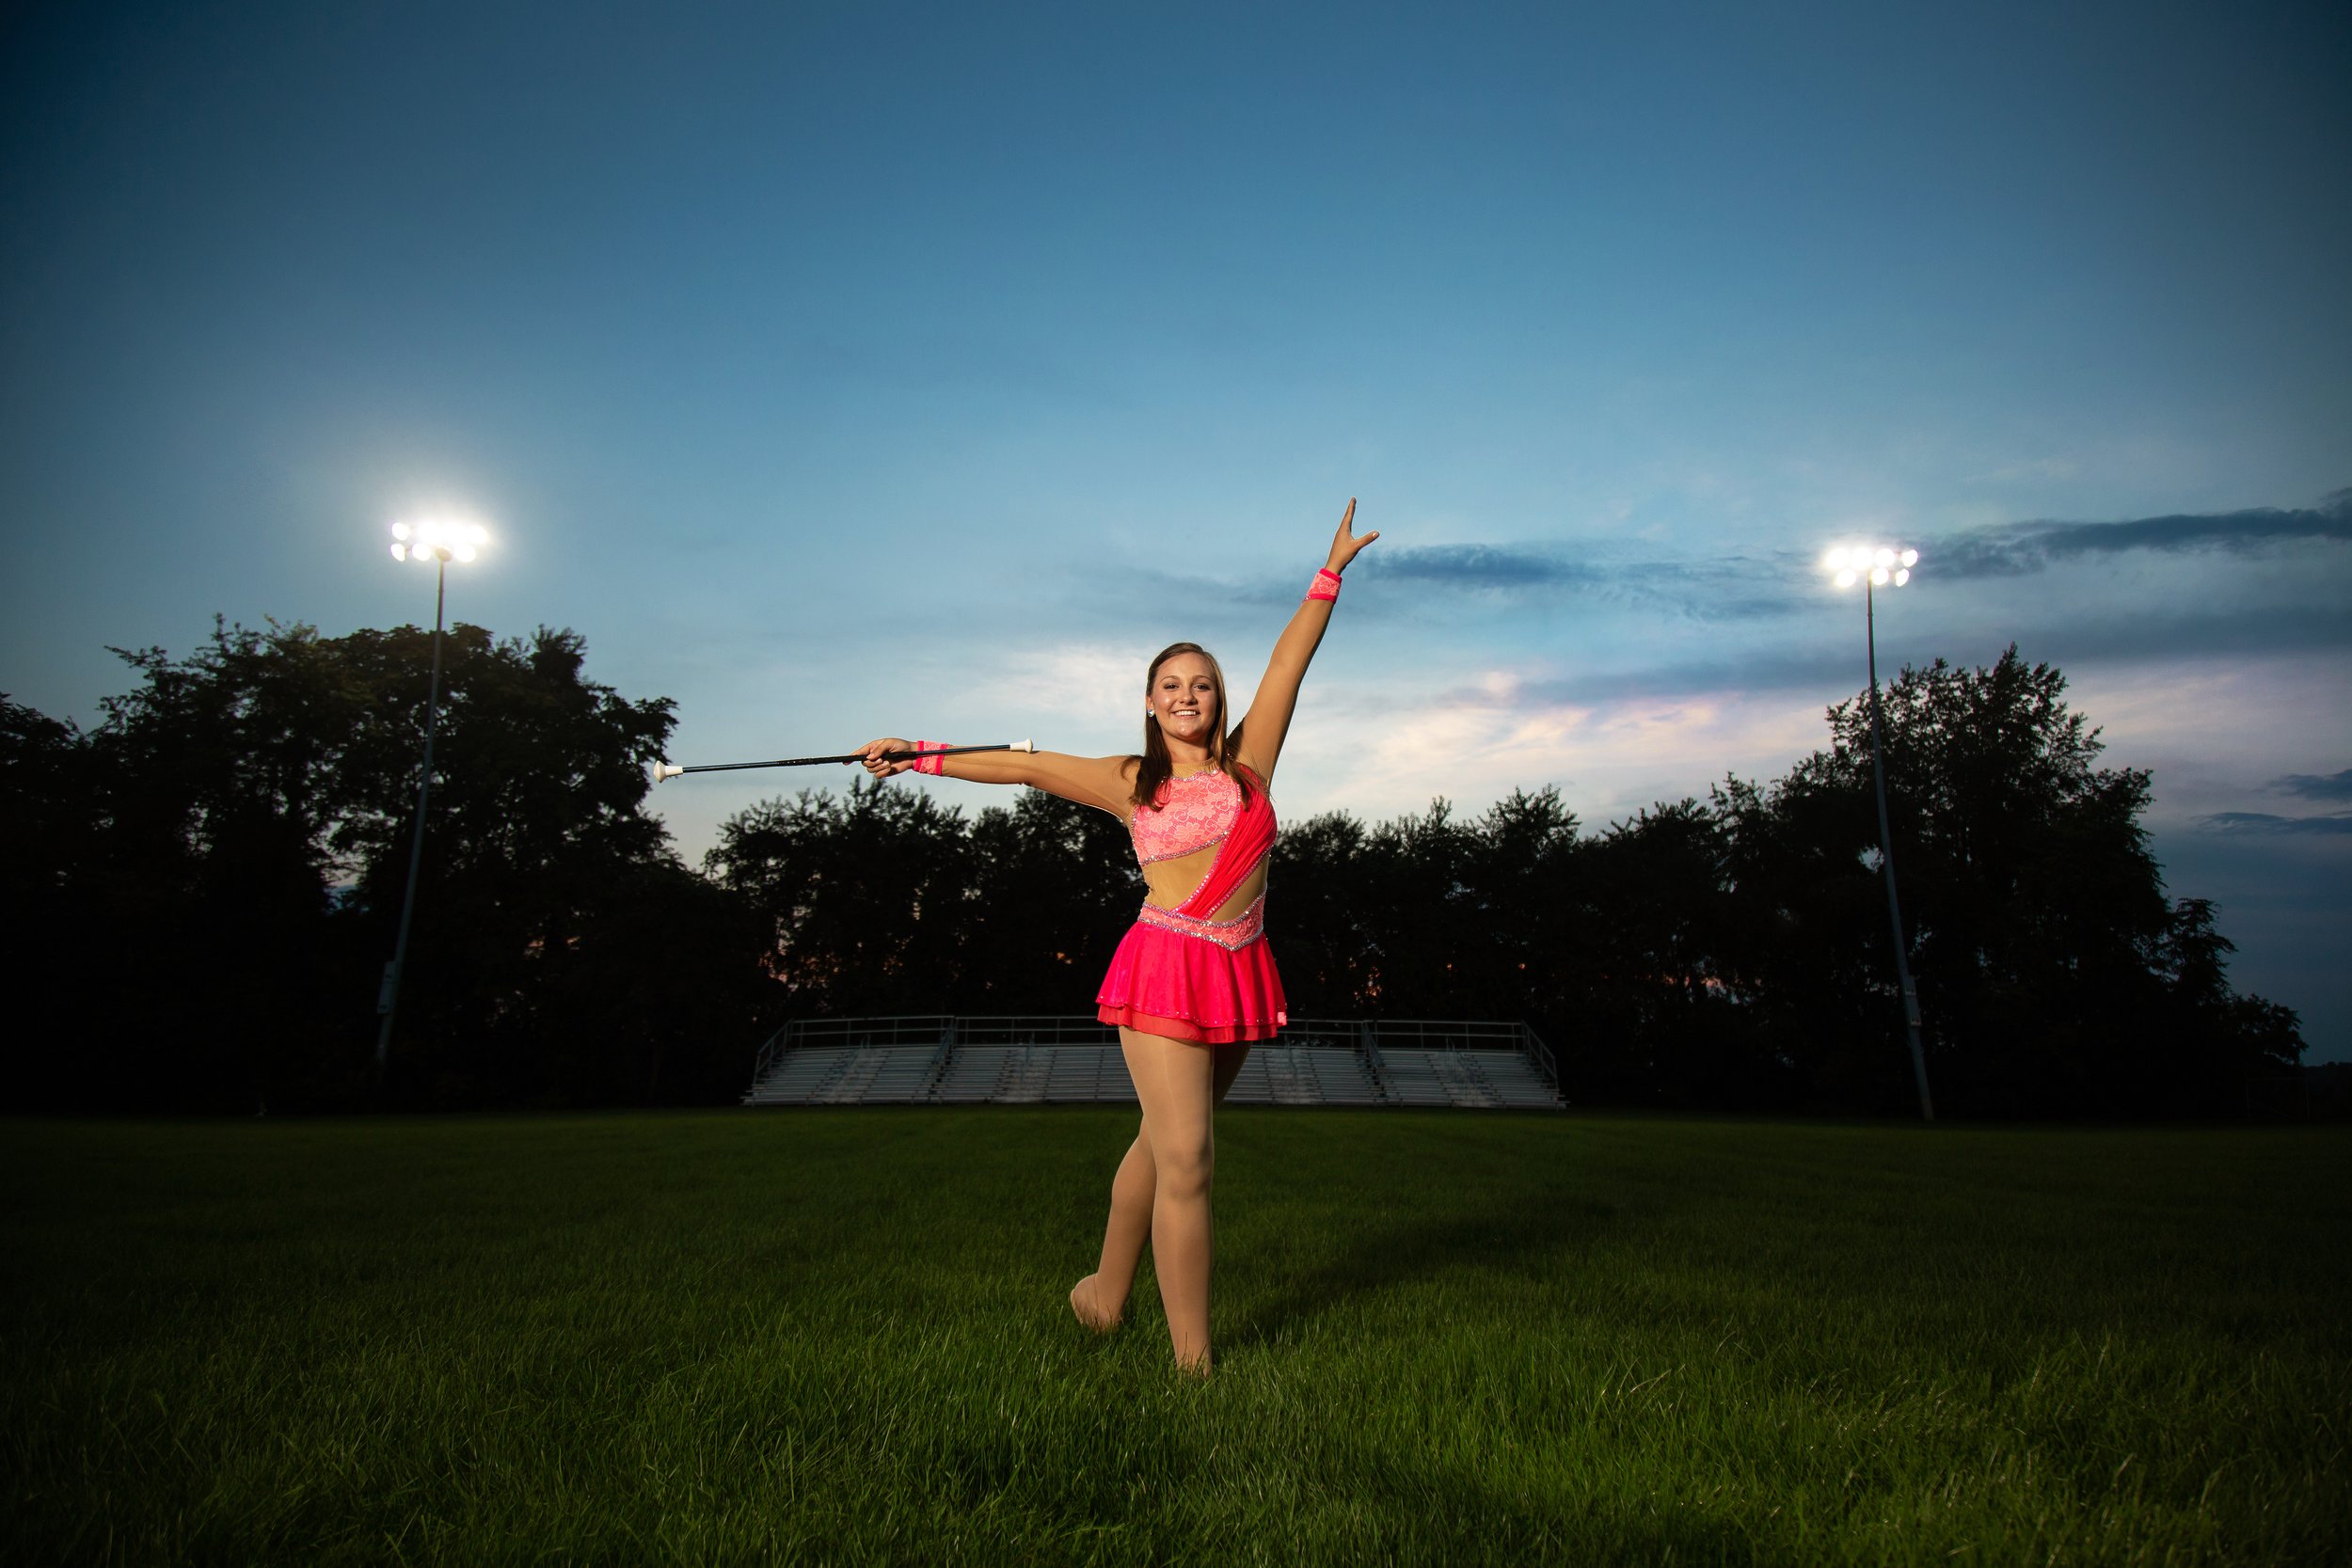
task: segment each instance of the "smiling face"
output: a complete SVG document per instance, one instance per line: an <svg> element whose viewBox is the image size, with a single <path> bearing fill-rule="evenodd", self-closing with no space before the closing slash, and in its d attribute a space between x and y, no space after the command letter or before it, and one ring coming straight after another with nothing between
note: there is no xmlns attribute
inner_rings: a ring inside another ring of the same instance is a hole
<svg viewBox="0 0 2352 1568"><path fill-rule="evenodd" d="M1174 655L1156 667L1151 677L1147 698L1152 717L1167 738L1208 749L1221 717L1219 681L1216 668L1204 655L1190 652Z"/></svg>

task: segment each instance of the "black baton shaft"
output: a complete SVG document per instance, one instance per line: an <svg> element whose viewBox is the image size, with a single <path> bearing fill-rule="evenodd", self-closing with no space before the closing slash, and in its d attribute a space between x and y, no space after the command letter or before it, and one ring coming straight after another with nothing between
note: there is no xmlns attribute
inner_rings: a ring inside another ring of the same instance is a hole
<svg viewBox="0 0 2352 1568"><path fill-rule="evenodd" d="M720 765L701 765L675 768L669 776L702 772L863 762L866 756L862 752L836 755L816 756ZM880 761L907 761L924 757L1013 750L1013 742L956 747L918 752L889 752L882 753Z"/></svg>

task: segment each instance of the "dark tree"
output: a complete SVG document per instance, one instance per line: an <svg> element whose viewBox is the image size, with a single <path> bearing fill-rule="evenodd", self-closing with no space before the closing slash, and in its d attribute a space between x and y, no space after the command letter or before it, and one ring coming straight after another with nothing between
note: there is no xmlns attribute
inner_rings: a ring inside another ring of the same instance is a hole
<svg viewBox="0 0 2352 1568"><path fill-rule="evenodd" d="M2196 1108L2183 1086L2232 1076L2263 1053L2225 1041L2220 1022L2190 1027L2176 970L2196 972L2196 936L2168 901L2139 818L2150 797L2146 771L2100 768L2098 732L2063 702L2064 677L2052 665L2026 665L2012 645L1990 669L1906 668L1884 692L1885 768L1896 861L1938 1103L1960 1115L2071 1116ZM1899 1103L1899 1014L1879 885L1867 709L1860 697L1830 709L1832 742L1766 793L1737 786L1717 793L1717 810L1733 823L1734 882L1759 935L1744 953L1745 981L1775 1043L1809 1069L1816 1089L1832 1100L1894 1110ZM2201 1018L2278 1021L2267 1011L2241 1015L2209 998Z"/></svg>
<svg viewBox="0 0 2352 1568"><path fill-rule="evenodd" d="M1488 999L1496 1016L1554 1021L1566 990L1561 983L1575 968L1562 960L1591 940L1586 913L1593 855L1578 838L1578 818L1564 803L1556 785L1534 791L1516 790L1471 823L1462 843L1453 916L1481 938L1468 948L1457 948L1451 962L1463 999Z"/></svg>
<svg viewBox="0 0 2352 1568"><path fill-rule="evenodd" d="M1578 1015L1616 1047L1593 1061L1594 1086L1606 1096L1699 1106L1756 1104L1771 1064L1757 1060L1751 1023L1729 965L1737 945L1731 926L1725 825L1717 812L1688 800L1654 807L1613 827L1590 847L1585 864L1587 911L1579 949L1565 965L1580 977Z"/></svg>
<svg viewBox="0 0 2352 1568"><path fill-rule="evenodd" d="M89 743L77 728L0 696L0 897L10 913L11 938L0 946L0 979L5 979L11 1022L5 1103L34 1107L79 1104L85 1078L118 1047L87 1026L87 1005L111 983L118 940L92 870L101 822Z"/></svg>
<svg viewBox="0 0 2352 1568"><path fill-rule="evenodd" d="M88 1098L117 1104L247 1110L317 1091L341 1021L364 1009L365 981L354 974L350 934L330 921L332 862L323 846L337 814L333 784L342 742L367 705L309 628L216 626L208 646L178 662L157 648L120 654L141 683L102 704L105 718L87 741L97 830L60 900L105 934L83 958L91 967L75 1005L90 1052L67 1066Z"/></svg>
<svg viewBox="0 0 2352 1568"><path fill-rule="evenodd" d="M2154 954L2153 970L2160 988L2146 1036L2147 1059L2141 1071L2150 1091L2137 1108L2170 1115L2225 1115L2249 1106L2249 1089L2264 1080L2278 1080L2297 1070L2305 1046L2295 1011L2261 997L2236 993L2227 982L2227 957L2235 948L2216 927L2216 906L2203 898L2176 899Z"/></svg>
<svg viewBox="0 0 2352 1568"><path fill-rule="evenodd" d="M9 875L26 883L38 925L71 938L27 954L47 971L17 977L47 1004L50 1067L38 1102L220 1109L376 1101L371 1077L377 974L393 941L421 756L430 635L410 627L326 640L305 626L217 628L207 645L183 660L154 649L123 655L139 680L88 736L10 713L11 778L29 804L8 834ZM394 1058L401 1102L500 1103L640 1097L660 1080L651 1053L677 1049L605 1018L596 1041L578 1035L584 1009L561 1002L613 984L618 965L689 972L646 930L625 948L596 934L626 927L629 897L682 898L659 825L642 813L645 770L672 724L667 701L633 703L584 678L580 639L550 629L502 643L463 624L452 630L417 932ZM757 1010L755 987L679 987L658 1012L674 1035L719 1026L730 1034Z"/></svg>
<svg viewBox="0 0 2352 1568"><path fill-rule="evenodd" d="M970 842L961 815L918 790L859 779L843 797L812 790L752 806L722 825L718 843L706 857L706 869L721 885L748 900L764 923L762 966L780 983L787 1011L803 1015L902 1015L944 1012L956 992L956 974L973 881Z"/></svg>
<svg viewBox="0 0 2352 1568"><path fill-rule="evenodd" d="M1067 1014L1090 1011L1108 959L1144 897L1144 884L1122 822L1105 812L1025 788L1009 808L991 806L980 813L970 832L972 886L963 911L961 959L949 999L958 1012Z"/></svg>
<svg viewBox="0 0 2352 1568"><path fill-rule="evenodd" d="M552 999L601 982L578 971L596 962L666 962L660 947L601 954L582 944L586 927L605 923L639 871L667 860L663 829L643 810L648 776L675 721L668 699L631 701L584 676L584 641L575 633L541 627L530 638L498 641L481 628L460 624L448 636L428 831L395 1054L411 1092L437 1102L482 1103L616 1098L649 1067L609 1079L582 1069L570 1021ZM431 633L406 628L355 633L330 645L351 681L373 697L343 751L331 848L356 874L355 907L388 957L405 877L427 697ZM692 1017L699 997L680 987L679 1016Z"/></svg>
<svg viewBox="0 0 2352 1568"><path fill-rule="evenodd" d="M1372 876L1357 915L1364 976L1359 994L1361 1009L1375 1016L1460 1017L1465 989L1457 977L1471 945L1465 937L1480 936L1469 915L1473 900L1466 885L1475 832L1455 820L1450 802L1438 799L1424 815L1403 816L1372 829L1364 859Z"/></svg>
<svg viewBox="0 0 2352 1568"><path fill-rule="evenodd" d="M1758 1062L1777 1079L1778 1098L1827 1107L1889 1113L1902 1111L1914 1089L1903 1055L1887 958L1889 939L1883 882L1866 857L1863 841L1875 845L1875 816L1866 835L1853 814L1876 810L1869 798L1853 790L1795 787L1786 781L1769 790L1733 778L1713 791L1709 809L1722 826L1724 864L1723 973L1738 1000Z"/></svg>
<svg viewBox="0 0 2352 1568"><path fill-rule="evenodd" d="M1271 856L1267 909L1275 952L1293 1017L1353 1017L1373 1009L1375 966L1372 954L1375 932L1382 926L1375 906L1381 879L1370 851L1370 836L1361 822L1343 813L1330 813L1281 828Z"/></svg>
<svg viewBox="0 0 2352 1568"><path fill-rule="evenodd" d="M544 1103L709 1104L729 1101L742 1092L753 1047L785 1017L779 990L756 964L766 926L746 901L664 855L620 866L578 907L562 959L534 980L530 1016L545 1067L535 1087Z"/></svg>

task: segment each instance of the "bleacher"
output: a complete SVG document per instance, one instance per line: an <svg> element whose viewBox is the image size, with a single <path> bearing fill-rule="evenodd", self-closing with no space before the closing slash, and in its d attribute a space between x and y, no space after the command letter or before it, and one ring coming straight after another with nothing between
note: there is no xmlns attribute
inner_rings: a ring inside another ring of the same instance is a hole
<svg viewBox="0 0 2352 1568"><path fill-rule="evenodd" d="M1089 1017L921 1017L795 1020L762 1045L745 1105L928 1104L1136 1102L1115 1031ZM1557 1063L1547 1044L1523 1023L1487 1021L1299 1020L1287 1026L1279 1040L1256 1045L1226 1098L1230 1105L1562 1109Z"/></svg>

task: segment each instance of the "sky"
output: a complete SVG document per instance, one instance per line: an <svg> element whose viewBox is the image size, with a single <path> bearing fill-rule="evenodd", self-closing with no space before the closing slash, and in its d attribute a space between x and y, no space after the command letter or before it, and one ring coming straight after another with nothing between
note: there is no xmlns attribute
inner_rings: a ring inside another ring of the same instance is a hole
<svg viewBox="0 0 2352 1568"><path fill-rule="evenodd" d="M15 7L0 24L0 517L8 557L0 691L85 725L129 678L108 647L195 649L218 616L348 629L430 621L430 574L389 559L390 524L435 514L480 520L494 542L449 582L452 616L511 636L548 624L585 635L592 679L678 704L675 762L834 752L890 734L1109 753L1137 746L1143 661L1178 637L1208 643L1245 695L1350 496L1382 537L1354 571L1301 704L1276 792L1286 816L1344 809L1372 819L1552 784L1593 828L1732 775L1769 780L1828 738L1822 711L1864 684L1863 608L1817 569L1829 546L1880 539L1921 550L1917 579L1879 603L1879 662L2052 660L2119 765L2154 770L2149 825L2172 894L2216 899L2241 986L2299 1009L2317 1060L2352 1051L2352 27L2338 6L1051 6L180 3ZM730 814L803 777L722 775L667 783L653 800L690 861ZM975 811L992 792L942 780L918 784Z"/></svg>

